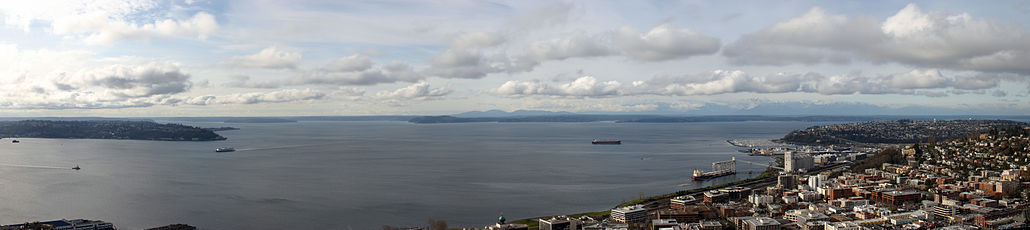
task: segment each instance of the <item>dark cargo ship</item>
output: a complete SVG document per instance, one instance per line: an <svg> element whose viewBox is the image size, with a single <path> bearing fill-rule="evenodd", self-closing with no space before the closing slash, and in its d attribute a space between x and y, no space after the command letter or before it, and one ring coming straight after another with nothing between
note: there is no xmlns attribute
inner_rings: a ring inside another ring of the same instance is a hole
<svg viewBox="0 0 1030 230"><path fill-rule="evenodd" d="M617 145L621 144L621 140L602 140L594 139L593 141L592 139L592 144L604 144Z"/></svg>

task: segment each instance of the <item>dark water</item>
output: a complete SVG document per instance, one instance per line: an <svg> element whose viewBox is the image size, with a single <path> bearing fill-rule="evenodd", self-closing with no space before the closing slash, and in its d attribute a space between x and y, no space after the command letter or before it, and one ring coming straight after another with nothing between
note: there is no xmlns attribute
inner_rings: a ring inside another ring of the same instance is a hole
<svg viewBox="0 0 1030 230"><path fill-rule="evenodd" d="M792 130L822 124L807 122L746 122L655 124L610 123L525 123L413 124L402 122L303 122L278 124L230 124L243 130L219 132L230 140L219 142L180 142L101 140L22 139L20 144L0 141L0 224L67 218L87 218L107 220L124 229L138 229L182 222L206 229L379 229L382 225L405 226L423 225L428 219L446 220L452 228L490 225L502 211L508 219L603 210L641 195L655 195L758 175L745 173L700 184L688 181L693 168L710 169L711 162L733 157L766 163L770 158L745 156L724 141L739 138L778 138ZM623 145L590 145L591 138L621 138ZM238 152L214 153L214 147L235 146ZM225 126L219 123L193 123L205 127ZM760 168L738 163L738 170L755 169ZM81 171L70 170L75 164L82 167Z"/></svg>

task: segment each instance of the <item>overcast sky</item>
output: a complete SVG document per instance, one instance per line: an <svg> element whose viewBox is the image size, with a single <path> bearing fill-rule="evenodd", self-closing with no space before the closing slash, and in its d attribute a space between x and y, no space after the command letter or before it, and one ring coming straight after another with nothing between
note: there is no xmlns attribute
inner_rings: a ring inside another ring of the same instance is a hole
<svg viewBox="0 0 1030 230"><path fill-rule="evenodd" d="M861 105L889 109L924 108L997 114L1030 114L1030 16L1028 1L688 1L266 1L32 0L3 2L0 12L0 116L238 116L444 114L476 110L530 110L691 114L707 107L720 106L745 110L762 105Z"/></svg>

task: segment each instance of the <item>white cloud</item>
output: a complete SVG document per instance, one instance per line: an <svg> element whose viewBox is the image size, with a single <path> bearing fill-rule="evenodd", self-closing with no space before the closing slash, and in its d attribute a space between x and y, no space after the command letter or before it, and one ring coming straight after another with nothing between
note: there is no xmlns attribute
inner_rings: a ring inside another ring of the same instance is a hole
<svg viewBox="0 0 1030 230"><path fill-rule="evenodd" d="M340 63L336 63L327 68L303 73L285 84L297 85L320 84L343 85L372 85L384 83L405 82L416 82L425 78L406 63L398 61L393 62L381 67L374 67L372 63L364 63L363 58L356 58L348 61L350 66L346 68L341 68Z"/></svg>
<svg viewBox="0 0 1030 230"><path fill-rule="evenodd" d="M541 61L548 60L562 60L570 58L604 56L610 55L612 52L609 48L602 44L595 38L591 38L581 34L577 34L567 38L555 39L535 42L530 45L529 50L531 56L537 60Z"/></svg>
<svg viewBox="0 0 1030 230"><path fill-rule="evenodd" d="M782 65L795 63L810 64L825 62L844 63L853 59L862 59L876 63L891 62L905 64L921 68L939 68L996 72L1030 73L1030 65L1024 65L1030 61L1030 36L1020 27L985 19L975 19L969 14L947 14L923 11L914 4L910 4L882 22L870 18L829 14L817 7L798 17L779 23L755 33L747 34L727 45L724 53L733 63Z"/></svg>
<svg viewBox="0 0 1030 230"><path fill-rule="evenodd" d="M156 21L148 24L138 25L130 22L113 19L105 14L75 15L57 18L52 23L52 31L59 35L83 35L85 43L94 44L111 44L125 40L146 41L153 39L180 38L195 38L204 40L215 33L219 27L213 15L201 12L188 19L182 20L176 20L168 19Z"/></svg>
<svg viewBox="0 0 1030 230"><path fill-rule="evenodd" d="M904 74L892 75L887 82L892 88L907 89L941 88L948 85L951 80L946 78L936 69L927 69L925 70L912 70L911 72Z"/></svg>
<svg viewBox="0 0 1030 230"><path fill-rule="evenodd" d="M169 17L155 17L147 12L157 8L161 5L158 1L142 0L104 1L39 0L41 1L13 1L0 4L0 15L4 16L2 22L8 26L21 28L26 31L30 31L33 25L41 22L49 26L49 31L57 35L65 35L83 39L87 44L111 44L126 40L139 41L148 41L152 39L193 38L204 40L218 32L219 26L214 16L206 12L197 12L181 18Z"/></svg>
<svg viewBox="0 0 1030 230"><path fill-rule="evenodd" d="M9 83L0 85L0 107L11 109L79 109L144 107L159 103L170 96L180 94L189 90L193 85L190 74L181 69L178 63L168 62L153 62L98 65L92 62L92 53L80 51L21 50L12 45L0 46L0 81ZM57 66L52 63L62 63Z"/></svg>
<svg viewBox="0 0 1030 230"><path fill-rule="evenodd" d="M231 76L232 80L222 85L231 87L252 88L275 88L292 85L373 85L385 83L406 82L417 82L425 78L405 62L395 61L379 67L367 56L356 54L334 60L322 67L311 70L298 70L295 76L283 79L264 81L253 81L249 76L243 75Z"/></svg>
<svg viewBox="0 0 1030 230"><path fill-rule="evenodd" d="M326 68L327 70L337 72L346 72L363 71L372 68L373 64L374 64L370 57L363 55L358 54L354 54L349 56L337 59L330 63Z"/></svg>
<svg viewBox="0 0 1030 230"><path fill-rule="evenodd" d="M275 46L271 46L251 55L241 56L236 56L222 62L223 64L235 67L249 67L275 69L293 69L297 67L297 65L301 58L301 54L296 52L281 51Z"/></svg>
<svg viewBox="0 0 1030 230"><path fill-rule="evenodd" d="M282 83L272 82L260 82L252 81L250 76L242 74L235 74L228 77L231 80L221 85L225 87L246 88L278 88L282 86Z"/></svg>
<svg viewBox="0 0 1030 230"><path fill-rule="evenodd" d="M488 74L492 73L503 72L510 69L524 69L521 65L517 64L509 57L502 52L492 55L486 49L500 45L507 39L498 34L481 32L467 32L455 36L451 39L449 48L443 51L438 55L428 60L429 67L422 71L427 75L445 78L453 78L476 79L484 77ZM526 63L530 68L537 63Z"/></svg>
<svg viewBox="0 0 1030 230"><path fill-rule="evenodd" d="M780 74L764 76L751 75L739 70L732 71L722 70L716 70L711 72L700 75L679 77L679 79L673 79L660 90L654 93L665 95L677 95L681 96L692 95L708 95L743 92L766 93L781 93L798 91L805 82L811 80L818 76L812 75L788 74ZM656 79L651 82L646 84L653 87L663 85L658 83L669 81L669 79Z"/></svg>
<svg viewBox="0 0 1030 230"><path fill-rule="evenodd" d="M450 48L458 50L469 50L493 47L504 43L506 39L499 34L478 31L476 32L465 32L454 35L450 40Z"/></svg>
<svg viewBox="0 0 1030 230"><path fill-rule="evenodd" d="M583 76L569 83L553 86L537 81L508 81L494 90L495 93L506 96L529 96L540 95L566 97L598 97L615 96L621 94L620 89L622 84L616 81L599 82L596 78L589 76Z"/></svg>
<svg viewBox="0 0 1030 230"><path fill-rule="evenodd" d="M816 7L802 15L784 22L777 23L756 33L743 35L738 40L727 45L723 54L731 58L731 62L746 64L773 64L778 65L796 63L810 64L827 61L836 62L846 62L850 57L845 56L835 49L862 49L884 38L873 18L849 18L843 15L829 15L822 8Z"/></svg>
<svg viewBox="0 0 1030 230"><path fill-rule="evenodd" d="M3 23L9 26L17 27L29 32L34 23L43 22L53 22L58 18L88 14L98 14L113 18L125 18L138 12L150 10L155 8L160 4L156 1L150 0L108 0L88 1L66 0L37 0L33 1L8 1L0 5L0 12L4 17Z"/></svg>
<svg viewBox="0 0 1030 230"><path fill-rule="evenodd" d="M630 84L623 84L617 81L598 82L595 77L585 76L564 84L552 85L538 81L508 81L492 91L498 95L515 97L534 96L544 96L576 98L622 96L651 95L676 96L713 95L739 93L816 93L826 95L871 94L889 94L935 96L944 96L983 91L997 86L1001 77L988 75L946 77L935 69L916 70L905 73L876 77L853 75L839 75L827 76L816 73L793 74L789 73L781 73L765 75L750 74L740 70L718 70L697 74L693 74L671 77L656 77L646 81L635 81Z"/></svg>
<svg viewBox="0 0 1030 230"><path fill-rule="evenodd" d="M331 93L333 96L340 97L351 100L356 100L361 99L361 97L365 95L366 90L362 88L352 87L341 87Z"/></svg>
<svg viewBox="0 0 1030 230"><path fill-rule="evenodd" d="M78 85L98 87L104 90L94 91L96 93L103 93L120 98L144 98L159 95L168 95L181 93L186 91L193 85L189 81L190 75L180 70L178 65L167 63L143 65L115 65L83 71L77 74L77 79L67 79L61 83L72 83L71 87Z"/></svg>
<svg viewBox="0 0 1030 230"><path fill-rule="evenodd" d="M280 103L302 101L320 100L328 98L326 93L310 89L283 89L267 92L257 92L241 93L225 95L212 95L191 97L187 97L181 100L181 104L198 105L233 104L249 104L272 103Z"/></svg>
<svg viewBox="0 0 1030 230"><path fill-rule="evenodd" d="M1000 90L995 90L991 92L991 95L995 97L1006 97L1007 95L1008 94L1004 91Z"/></svg>
<svg viewBox="0 0 1030 230"><path fill-rule="evenodd" d="M375 98L380 100L395 101L422 100L433 100L440 99L453 92L453 90L446 88L432 88L428 82L419 82L409 86L392 91L382 91L375 94Z"/></svg>
<svg viewBox="0 0 1030 230"><path fill-rule="evenodd" d="M612 36L614 45L620 49L629 56L635 59L650 61L658 61L685 58L692 56L712 54L718 51L720 46L720 42L717 38L706 36L686 28L676 28L669 24L664 24L656 27L646 33L642 34L630 27L623 27L614 32Z"/></svg>

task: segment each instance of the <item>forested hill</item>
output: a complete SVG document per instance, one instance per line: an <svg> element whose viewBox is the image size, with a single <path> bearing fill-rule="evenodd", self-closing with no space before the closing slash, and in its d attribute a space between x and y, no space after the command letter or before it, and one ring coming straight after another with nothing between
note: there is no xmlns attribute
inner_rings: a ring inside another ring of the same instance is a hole
<svg viewBox="0 0 1030 230"><path fill-rule="evenodd" d="M178 124L163 124L147 121L104 120L100 121L62 121L40 120L25 120L23 121L6 121L0 122L0 137L51 138L96 139L120 139L143 140L188 141L208 141L225 140L226 138L217 134L213 130Z"/></svg>

